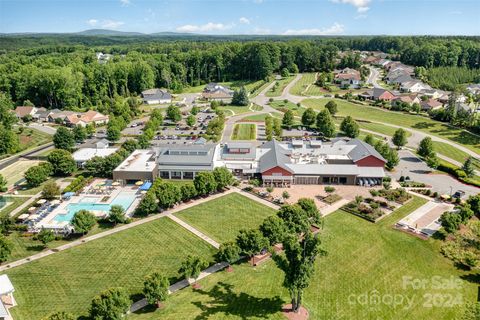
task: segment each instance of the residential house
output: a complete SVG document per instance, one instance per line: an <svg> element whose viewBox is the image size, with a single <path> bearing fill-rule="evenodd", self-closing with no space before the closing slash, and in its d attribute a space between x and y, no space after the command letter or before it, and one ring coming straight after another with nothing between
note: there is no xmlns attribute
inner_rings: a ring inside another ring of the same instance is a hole
<svg viewBox="0 0 480 320"><path fill-rule="evenodd" d="M401 73L395 73L395 75L391 76L387 76L387 83L395 85L399 85L401 86L402 84L413 80L413 79L409 74Z"/></svg>
<svg viewBox="0 0 480 320"><path fill-rule="evenodd" d="M412 94L408 95L403 95L395 97L392 101L392 104L402 103L406 103L410 105L414 105L412 104L417 103L419 104L421 100L416 94Z"/></svg>
<svg viewBox="0 0 480 320"><path fill-rule="evenodd" d="M372 99L375 100L391 101L395 99L396 97L396 95L389 91L381 88L374 88L372 92Z"/></svg>
<svg viewBox="0 0 480 320"><path fill-rule="evenodd" d="M32 106L18 106L13 112L19 119L23 118L27 116L32 116L33 119L33 117L38 110L36 107Z"/></svg>
<svg viewBox="0 0 480 320"><path fill-rule="evenodd" d="M354 69L349 68L345 68L345 69L335 72L334 81L335 83L339 84L341 88L355 88L355 89L360 87L362 82L361 80L361 76L360 72Z"/></svg>
<svg viewBox="0 0 480 320"><path fill-rule="evenodd" d="M234 91L227 87L219 84L217 83L210 83L205 86L205 87L202 93L202 97L207 100L210 101L222 101L226 103L228 103L232 101Z"/></svg>
<svg viewBox="0 0 480 320"><path fill-rule="evenodd" d="M426 96L430 98L437 99L438 99L443 96L446 95L447 101L448 99L448 93L444 91L430 88L431 89L423 89L418 92L423 96Z"/></svg>
<svg viewBox="0 0 480 320"><path fill-rule="evenodd" d="M157 104L168 104L172 102L172 96L167 90L161 89L150 89L142 92L141 95L145 104L150 104L148 105Z"/></svg>
<svg viewBox="0 0 480 320"><path fill-rule="evenodd" d="M430 99L423 101L420 102L420 107L421 105L422 110L426 111L435 110L440 108L444 105L441 102L435 99L430 98Z"/></svg>
<svg viewBox="0 0 480 320"><path fill-rule="evenodd" d="M431 90L430 86L418 80L412 80L410 81L404 82L400 84L400 91L404 92L408 92L417 93L426 90Z"/></svg>
<svg viewBox="0 0 480 320"><path fill-rule="evenodd" d="M73 126L79 125L84 127L88 124L102 125L108 123L109 119L109 115L104 115L94 110L90 110L84 113L74 112L69 114L64 118L64 122L68 125Z"/></svg>

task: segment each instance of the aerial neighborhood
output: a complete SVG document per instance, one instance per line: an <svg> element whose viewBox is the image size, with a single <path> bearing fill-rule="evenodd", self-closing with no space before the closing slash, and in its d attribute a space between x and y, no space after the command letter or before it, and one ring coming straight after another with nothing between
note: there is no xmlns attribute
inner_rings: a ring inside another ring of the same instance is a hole
<svg viewBox="0 0 480 320"><path fill-rule="evenodd" d="M257 24L253 18L241 17L236 24L185 25L172 32L146 34L117 31L124 23L94 18L86 20L94 29L78 33L0 33L0 319L66 320L177 319L480 319L480 41L474 36L327 36L326 30L287 30L284 34L224 35L222 31ZM367 13L369 2L331 1L326 6L354 5L360 14ZM121 1L121 8L135 15L141 0ZM149 9L141 21L146 24L156 15Z"/></svg>

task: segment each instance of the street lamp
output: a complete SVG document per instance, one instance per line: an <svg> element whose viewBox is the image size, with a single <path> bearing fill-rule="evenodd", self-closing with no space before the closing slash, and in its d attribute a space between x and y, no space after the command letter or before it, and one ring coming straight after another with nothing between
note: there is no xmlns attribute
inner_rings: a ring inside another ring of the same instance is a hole
<svg viewBox="0 0 480 320"><path fill-rule="evenodd" d="M453 187L451 185L450 187L450 198L452 195L452 191Z"/></svg>

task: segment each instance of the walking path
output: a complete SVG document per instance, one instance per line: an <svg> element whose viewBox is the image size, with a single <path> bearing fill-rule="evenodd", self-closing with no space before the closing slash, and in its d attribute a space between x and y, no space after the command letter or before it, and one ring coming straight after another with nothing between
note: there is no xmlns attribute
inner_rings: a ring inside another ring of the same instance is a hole
<svg viewBox="0 0 480 320"><path fill-rule="evenodd" d="M207 242L217 249L219 249L220 246L221 245L200 231L182 220L175 216L169 213L170 214L166 214L166 217L170 218L172 220L192 233L199 237L203 240Z"/></svg>

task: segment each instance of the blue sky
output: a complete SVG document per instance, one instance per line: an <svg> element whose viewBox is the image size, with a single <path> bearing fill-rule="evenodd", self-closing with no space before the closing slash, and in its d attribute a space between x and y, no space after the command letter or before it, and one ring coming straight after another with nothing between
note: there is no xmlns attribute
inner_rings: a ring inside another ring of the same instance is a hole
<svg viewBox="0 0 480 320"><path fill-rule="evenodd" d="M0 33L23 32L76 32L88 29L98 28L149 33L166 31L211 34L284 34L339 35L369 35L373 34L410 35L428 34L439 35L480 35L480 0L286 0L112 0L0 0Z"/></svg>

